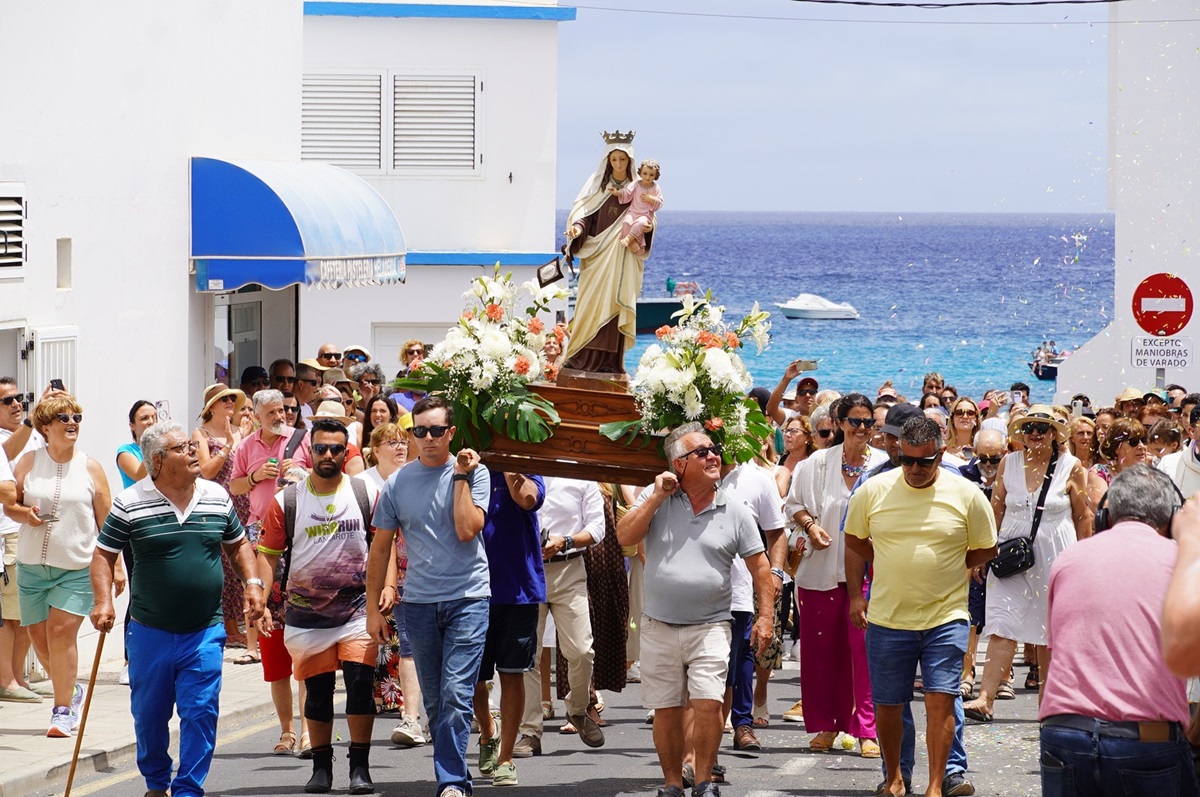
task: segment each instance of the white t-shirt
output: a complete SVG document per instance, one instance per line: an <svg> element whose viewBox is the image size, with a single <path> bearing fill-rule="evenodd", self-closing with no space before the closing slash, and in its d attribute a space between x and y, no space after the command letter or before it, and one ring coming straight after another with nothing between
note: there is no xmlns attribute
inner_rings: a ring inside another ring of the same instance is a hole
<svg viewBox="0 0 1200 797"><path fill-rule="evenodd" d="M778 488L772 475L755 463L745 463L738 466L722 480L721 486L730 501L744 504L750 511L760 529L764 531L781 530L785 523ZM738 557L734 561L730 576L732 593L731 611L753 612L753 584L751 575L744 560Z"/></svg>

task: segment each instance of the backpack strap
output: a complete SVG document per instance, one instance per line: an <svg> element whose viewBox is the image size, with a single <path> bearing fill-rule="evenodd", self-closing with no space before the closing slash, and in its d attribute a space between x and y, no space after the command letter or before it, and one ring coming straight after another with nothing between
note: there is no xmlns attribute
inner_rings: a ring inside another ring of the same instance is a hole
<svg viewBox="0 0 1200 797"><path fill-rule="evenodd" d="M364 525L364 531L366 535L369 550L372 537L371 530L372 511L368 494L365 485L363 481L353 476L348 476L356 500L361 513Z"/></svg>
<svg viewBox="0 0 1200 797"><path fill-rule="evenodd" d="M296 429L289 440L285 447L283 459L291 459L296 451L300 446L307 431L304 429Z"/></svg>
<svg viewBox="0 0 1200 797"><path fill-rule="evenodd" d="M284 487L284 516L285 528L284 565L280 585L281 594L285 594L290 567L290 552L293 542L297 511L296 483L290 483Z"/></svg>

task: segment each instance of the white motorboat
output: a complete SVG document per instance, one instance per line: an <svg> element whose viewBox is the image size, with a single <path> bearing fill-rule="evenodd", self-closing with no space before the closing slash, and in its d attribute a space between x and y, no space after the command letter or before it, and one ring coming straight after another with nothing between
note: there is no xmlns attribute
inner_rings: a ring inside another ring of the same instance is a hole
<svg viewBox="0 0 1200 797"><path fill-rule="evenodd" d="M793 319L828 320L850 320L859 318L858 312L851 304L834 302L818 295L807 293L802 293L785 303L775 303L775 305L786 318Z"/></svg>

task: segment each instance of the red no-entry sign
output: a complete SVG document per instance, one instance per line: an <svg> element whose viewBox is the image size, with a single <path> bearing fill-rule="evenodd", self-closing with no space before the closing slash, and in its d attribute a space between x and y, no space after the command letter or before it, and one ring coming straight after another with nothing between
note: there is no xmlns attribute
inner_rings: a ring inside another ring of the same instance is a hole
<svg viewBox="0 0 1200 797"><path fill-rule="evenodd" d="M1186 283L1178 276L1166 273L1159 273L1148 276L1133 291L1132 308L1135 321L1146 333L1157 336L1169 336L1178 334L1190 321L1194 305L1192 293Z"/></svg>

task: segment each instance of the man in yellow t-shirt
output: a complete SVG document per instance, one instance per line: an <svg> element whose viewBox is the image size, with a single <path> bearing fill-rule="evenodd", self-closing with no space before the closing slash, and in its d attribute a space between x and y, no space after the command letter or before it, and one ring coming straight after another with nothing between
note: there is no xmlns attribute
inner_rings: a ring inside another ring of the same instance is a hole
<svg viewBox="0 0 1200 797"><path fill-rule="evenodd" d="M878 729L886 775L881 794L903 794L905 789L900 766L903 709L910 700L918 661L924 684L929 751L930 783L940 784L943 780L954 730L953 706L959 695L961 664L968 636L968 571L996 556L997 537L993 513L977 486L939 467L945 443L937 423L920 416L906 422L900 431L900 468L864 481L851 497L845 523L847 549L874 566L868 617L861 598L851 600L851 618L866 623L868 660Z"/></svg>

